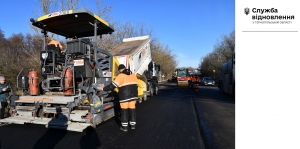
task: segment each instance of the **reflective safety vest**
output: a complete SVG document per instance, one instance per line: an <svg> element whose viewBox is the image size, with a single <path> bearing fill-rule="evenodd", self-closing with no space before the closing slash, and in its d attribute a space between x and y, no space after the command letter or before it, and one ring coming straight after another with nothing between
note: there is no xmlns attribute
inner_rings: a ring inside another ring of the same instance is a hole
<svg viewBox="0 0 300 149"><path fill-rule="evenodd" d="M138 80L135 74L131 73L128 69L124 69L122 73L119 74L111 84L103 88L104 91L112 90L113 89L117 87L118 87L119 91L118 93L119 97L119 102L125 102L138 99Z"/></svg>

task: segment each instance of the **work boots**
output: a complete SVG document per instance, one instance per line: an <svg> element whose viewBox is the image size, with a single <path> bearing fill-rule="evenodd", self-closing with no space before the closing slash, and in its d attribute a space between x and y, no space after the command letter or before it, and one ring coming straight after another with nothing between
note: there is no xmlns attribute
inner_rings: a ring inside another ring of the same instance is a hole
<svg viewBox="0 0 300 149"><path fill-rule="evenodd" d="M120 130L124 131L125 132L129 131L128 130L128 109L121 109L121 125Z"/></svg>
<svg viewBox="0 0 300 149"><path fill-rule="evenodd" d="M136 109L129 109L129 121L131 128L131 129L135 129L136 121Z"/></svg>
<svg viewBox="0 0 300 149"><path fill-rule="evenodd" d="M124 127L125 126L121 126L120 129L121 130L125 132L129 131L128 130L128 126Z"/></svg>

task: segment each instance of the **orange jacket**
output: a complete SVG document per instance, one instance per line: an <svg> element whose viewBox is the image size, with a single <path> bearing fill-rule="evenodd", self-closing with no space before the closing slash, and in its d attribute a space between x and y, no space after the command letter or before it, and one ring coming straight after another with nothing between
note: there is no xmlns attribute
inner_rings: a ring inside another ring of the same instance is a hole
<svg viewBox="0 0 300 149"><path fill-rule="evenodd" d="M193 76L192 78L192 82L196 82L196 77Z"/></svg>
<svg viewBox="0 0 300 149"><path fill-rule="evenodd" d="M126 69L116 77L114 81L107 86L103 88L104 91L108 91L113 89L117 87L119 88L119 93L118 91L119 98L119 102L125 102L138 99L138 80L135 74L131 73L130 70Z"/></svg>
<svg viewBox="0 0 300 149"><path fill-rule="evenodd" d="M51 40L48 44L48 45L53 44L57 47L58 45L61 51L62 50L62 46L59 42L55 40Z"/></svg>

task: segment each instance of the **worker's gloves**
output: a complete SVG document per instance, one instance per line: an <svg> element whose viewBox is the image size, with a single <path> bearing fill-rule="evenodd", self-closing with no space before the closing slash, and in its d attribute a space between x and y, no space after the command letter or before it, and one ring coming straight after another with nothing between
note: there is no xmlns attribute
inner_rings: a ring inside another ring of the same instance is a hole
<svg viewBox="0 0 300 149"><path fill-rule="evenodd" d="M8 92L12 90L13 89L9 86L7 86L7 90L5 91L9 91Z"/></svg>

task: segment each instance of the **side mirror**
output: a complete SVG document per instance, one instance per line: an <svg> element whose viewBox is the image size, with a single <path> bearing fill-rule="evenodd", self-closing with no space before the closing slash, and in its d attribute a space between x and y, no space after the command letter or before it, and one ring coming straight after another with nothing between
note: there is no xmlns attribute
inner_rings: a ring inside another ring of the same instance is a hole
<svg viewBox="0 0 300 149"><path fill-rule="evenodd" d="M158 71L160 71L160 65L156 65Z"/></svg>

